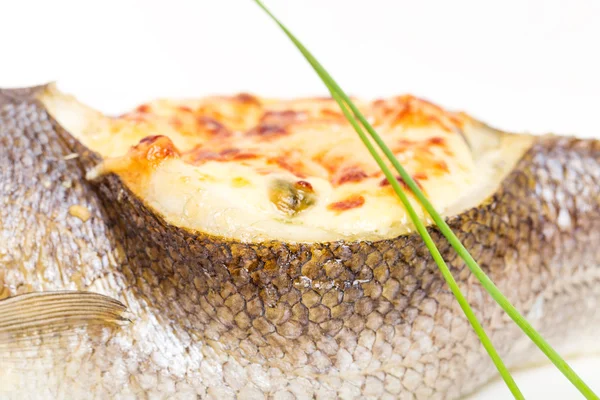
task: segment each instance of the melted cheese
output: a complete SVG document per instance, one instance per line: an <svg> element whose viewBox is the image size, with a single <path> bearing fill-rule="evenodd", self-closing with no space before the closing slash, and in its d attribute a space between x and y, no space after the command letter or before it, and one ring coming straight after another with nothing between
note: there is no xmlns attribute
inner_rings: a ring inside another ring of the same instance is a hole
<svg viewBox="0 0 600 400"><path fill-rule="evenodd" d="M114 171L149 206L174 225L215 235L250 242L273 240L304 242L343 240L374 240L394 237L410 231L412 226L405 210L357 135L331 99L272 100L246 95L188 100L157 100L119 117L107 117L79 103L73 98L50 88L41 98L56 119L85 145L101 154L106 160L89 174L91 178ZM439 212L451 215L477 205L491 195L533 141L530 136L508 134L491 129L465 115L447 112L432 104L410 95L370 102L354 100L403 165L419 184ZM422 219L429 223L417 202L410 197Z"/></svg>

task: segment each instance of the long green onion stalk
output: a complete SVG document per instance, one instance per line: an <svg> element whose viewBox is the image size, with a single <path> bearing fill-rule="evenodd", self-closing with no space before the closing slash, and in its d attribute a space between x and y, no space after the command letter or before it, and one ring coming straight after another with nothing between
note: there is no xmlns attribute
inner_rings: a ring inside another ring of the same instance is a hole
<svg viewBox="0 0 600 400"><path fill-rule="evenodd" d="M406 196L400 185L363 130L361 124L391 163L402 179L406 183L422 206L432 218L439 229L462 259L492 297L538 347L587 399L600 399L589 387L518 311L500 291L485 273L428 200L413 179L400 164L392 152L347 95L322 66L293 34L258 0L254 0L274 21L284 32L296 46L326 85L335 100L383 172L406 209L408 214L427 247L466 316L514 397L520 399L524 398L513 379L469 305L449 270L434 242Z"/></svg>
<svg viewBox="0 0 600 400"><path fill-rule="evenodd" d="M359 135L361 139L373 156L405 207L418 232L424 241L434 260L437 264L443 276L457 300L460 306L502 377L515 398L520 399L524 398L512 376L503 362L460 289L425 226L418 216L408 199L406 195L402 190L398 181L379 155L367 137L342 100L337 92L331 91L332 96L339 105L345 115Z"/></svg>

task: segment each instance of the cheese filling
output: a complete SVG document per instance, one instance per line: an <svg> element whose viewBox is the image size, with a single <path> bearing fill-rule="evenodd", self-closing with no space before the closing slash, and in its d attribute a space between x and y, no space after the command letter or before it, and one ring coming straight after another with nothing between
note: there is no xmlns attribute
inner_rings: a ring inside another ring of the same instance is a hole
<svg viewBox="0 0 600 400"><path fill-rule="evenodd" d="M274 240L298 242L377 240L396 237L413 229L405 209L373 159L332 99L272 100L244 94L230 97L213 97L196 100L158 100L141 106L129 113L116 117L104 116L51 87L40 98L60 124L85 145L103 156L106 160L89 173L90 180L107 173L116 173L133 192L170 224L214 235L249 242ZM370 102L354 101L441 214L449 216L478 205L493 193L533 141L531 136L509 134L492 129L463 114L451 113L410 95ZM417 201L409 196L422 219L429 223Z"/></svg>

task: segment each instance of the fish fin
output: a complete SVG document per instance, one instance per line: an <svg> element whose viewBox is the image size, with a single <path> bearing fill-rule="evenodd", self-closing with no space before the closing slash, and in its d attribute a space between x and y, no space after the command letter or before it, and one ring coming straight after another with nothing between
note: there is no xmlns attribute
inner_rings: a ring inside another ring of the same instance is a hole
<svg viewBox="0 0 600 400"><path fill-rule="evenodd" d="M37 343L51 344L54 339L63 336L67 336L81 328L92 327L114 327L130 322L125 316L126 308L121 302L110 297L97 293L81 291L57 291L53 292L36 292L14 296L0 301L0 351L4 348L13 349L20 344Z"/></svg>

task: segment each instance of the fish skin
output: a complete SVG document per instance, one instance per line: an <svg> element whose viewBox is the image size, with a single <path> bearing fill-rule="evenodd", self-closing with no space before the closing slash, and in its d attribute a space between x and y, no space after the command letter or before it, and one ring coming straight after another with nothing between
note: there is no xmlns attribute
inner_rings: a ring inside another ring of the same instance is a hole
<svg viewBox="0 0 600 400"><path fill-rule="evenodd" d="M90 327L60 339L64 351L55 352L45 339L26 348L15 348L0 358L0 398L274 398L422 398L453 399L473 391L497 375L495 369L449 291L421 239L415 234L374 242L294 244L276 242L245 244L173 227L151 212L113 174L96 183L84 180L86 171L101 160L55 123L35 97L36 89L0 92L0 298L33 291L78 290L97 292L120 300L129 310L131 323L117 327ZM506 296L562 354L590 351L600 330L600 249L600 145L599 141L548 136L538 138L495 195L481 206L447 219L452 229ZM542 356L485 292L435 228L429 230L499 352L511 367L537 362ZM86 223L68 213L72 204L88 208L91 218ZM81 156L65 160L73 152Z"/></svg>

